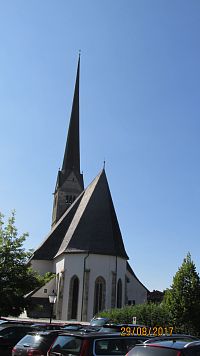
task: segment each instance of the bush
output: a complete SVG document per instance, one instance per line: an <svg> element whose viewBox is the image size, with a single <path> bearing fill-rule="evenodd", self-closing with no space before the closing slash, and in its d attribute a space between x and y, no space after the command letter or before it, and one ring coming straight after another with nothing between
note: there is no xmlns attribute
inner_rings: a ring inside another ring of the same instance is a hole
<svg viewBox="0 0 200 356"><path fill-rule="evenodd" d="M160 327L168 326L172 326L167 307L164 303L157 304L151 303L144 303L146 304L141 304L133 306L126 306L120 309L112 309L99 313L98 316L107 317L115 323L133 323L133 317L136 317L137 324L149 326L162 326Z"/></svg>

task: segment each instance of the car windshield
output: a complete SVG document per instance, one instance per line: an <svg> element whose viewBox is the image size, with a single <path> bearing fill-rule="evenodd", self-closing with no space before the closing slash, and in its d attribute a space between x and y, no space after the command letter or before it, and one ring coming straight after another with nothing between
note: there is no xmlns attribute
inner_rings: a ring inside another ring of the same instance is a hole
<svg viewBox="0 0 200 356"><path fill-rule="evenodd" d="M128 338L121 338L123 339L116 338L112 338L100 339L95 341L95 354L98 355L125 355L128 351L134 347L136 343L142 343L142 341L132 337Z"/></svg>
<svg viewBox="0 0 200 356"><path fill-rule="evenodd" d="M60 353L64 355L69 355L67 354L74 355L79 355L80 353L82 342L82 340L73 336L61 335L60 337L59 335L52 347L50 352L50 356L52 355L52 356Z"/></svg>
<svg viewBox="0 0 200 356"><path fill-rule="evenodd" d="M27 334L17 343L16 347L20 347L28 348L26 347L38 348L42 351L44 351L48 350L50 346L53 342L55 339L57 335L53 334L46 334L48 335L42 334L43 335L37 334Z"/></svg>
<svg viewBox="0 0 200 356"><path fill-rule="evenodd" d="M48 339L48 338L42 335L42 336L38 334L34 335L28 334L24 336L18 343L18 345L23 345L36 346L40 344L42 340L44 341Z"/></svg>

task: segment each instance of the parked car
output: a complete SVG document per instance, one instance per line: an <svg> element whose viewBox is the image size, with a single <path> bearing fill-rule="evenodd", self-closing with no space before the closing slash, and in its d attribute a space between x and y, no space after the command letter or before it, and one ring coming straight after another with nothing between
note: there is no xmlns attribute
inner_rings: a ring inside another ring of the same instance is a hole
<svg viewBox="0 0 200 356"><path fill-rule="evenodd" d="M47 352L54 341L57 337L60 331L58 330L48 330L50 331L30 332L26 335L16 344L12 350L12 356L46 356Z"/></svg>
<svg viewBox="0 0 200 356"><path fill-rule="evenodd" d="M98 332L94 333L91 333L63 333L59 334L57 338L54 342L50 348L48 352L48 356L58 356L71 355L69 356L78 355L84 356L101 355L125 355L136 343L142 343L148 338L143 336L121 336L120 333L102 333Z"/></svg>
<svg viewBox="0 0 200 356"><path fill-rule="evenodd" d="M184 340L180 338L168 339L158 341L154 341L154 343L151 339L151 343L145 343L142 345L136 345L132 350L128 352L126 356L199 356L200 354L200 340L196 341L191 341L190 337L184 341Z"/></svg>
<svg viewBox="0 0 200 356"><path fill-rule="evenodd" d="M13 325L7 326L5 323L5 326L0 329L0 355L4 356L8 356L12 355L12 349L15 344L31 330L32 330L31 326L25 325Z"/></svg>

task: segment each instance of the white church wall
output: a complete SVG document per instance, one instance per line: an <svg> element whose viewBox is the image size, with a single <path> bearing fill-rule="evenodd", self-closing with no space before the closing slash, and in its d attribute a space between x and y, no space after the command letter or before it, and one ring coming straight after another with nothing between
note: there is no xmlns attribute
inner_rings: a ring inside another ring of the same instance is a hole
<svg viewBox="0 0 200 356"><path fill-rule="evenodd" d="M75 275L78 277L79 281L78 309L77 320L82 320L83 306L82 294L83 288L83 282L84 262L85 264L85 268L89 273L88 303L87 308L87 322L93 317L94 303L94 290L95 282L97 277L101 276L105 279L106 283L106 294L105 307L106 309L111 308L112 280L113 272L115 274L117 266L117 282L119 278L121 278L122 284L122 290L124 290L124 283L126 271L126 261L118 256L116 265L116 256L111 256L88 254L66 254L57 259L55 263L56 271L57 276L60 273L64 274L64 286L63 290L62 313L62 320L68 320L69 289L71 278ZM125 302L124 297L124 293L122 293L122 306Z"/></svg>
<svg viewBox="0 0 200 356"><path fill-rule="evenodd" d="M127 296L129 301L134 301L136 305L137 304L142 304L146 302L147 300L147 291L145 287L128 271L126 273L129 280L129 283L127 283Z"/></svg>
<svg viewBox="0 0 200 356"><path fill-rule="evenodd" d="M71 278L75 275L78 277L79 281L79 288L78 303L78 307L77 320L81 320L82 297L83 278L84 264L84 257L88 256L85 254L68 254L63 258L65 259L64 266L64 285L63 296L62 315L62 319L64 320L68 320L68 311L69 293L69 289Z"/></svg>
<svg viewBox="0 0 200 356"><path fill-rule="evenodd" d="M111 308L112 281L112 272L116 273L116 266L117 268L117 280L121 277L123 283L126 270L126 261L118 256L116 265L116 257L114 256L99 255L95 254L96 255L92 254L88 256L86 268L90 270L89 294L88 297L88 321L94 316L94 291L95 281L97 277L101 276L105 279L106 283L106 292L105 309Z"/></svg>
<svg viewBox="0 0 200 356"><path fill-rule="evenodd" d="M56 257L53 262L53 270L54 270L56 274L61 273L63 273L65 268L65 257L64 259L63 255Z"/></svg>
<svg viewBox="0 0 200 356"><path fill-rule="evenodd" d="M44 274L47 272L56 272L54 271L53 270L53 263L52 261L44 260L36 260L32 259L31 261L31 265L33 269L34 270L43 275Z"/></svg>
<svg viewBox="0 0 200 356"><path fill-rule="evenodd" d="M68 320L68 314L69 292L70 282L72 277L77 276L79 280L78 309L77 316L77 320L82 320L83 306L82 294L83 288L83 277L84 267L89 273L88 303L87 306L87 322L93 317L94 311L94 289L96 278L100 276L104 278L106 282L106 289L105 308L107 309L111 308L112 290L112 283L113 273L117 273L116 285L120 277L122 284L122 306L126 304L124 291L125 289L125 274L129 280L127 284L127 296L129 301L134 301L135 304L145 303L147 299L147 290L126 268L126 260L118 257L112 256L93 254L66 254L58 257L54 262L54 268L57 275L62 273L64 280L62 306L61 316L63 320Z"/></svg>

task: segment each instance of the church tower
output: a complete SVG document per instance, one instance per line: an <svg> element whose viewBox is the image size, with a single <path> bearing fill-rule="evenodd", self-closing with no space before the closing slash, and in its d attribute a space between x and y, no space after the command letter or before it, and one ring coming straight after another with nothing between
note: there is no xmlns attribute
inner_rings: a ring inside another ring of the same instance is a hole
<svg viewBox="0 0 200 356"><path fill-rule="evenodd" d="M57 181L54 194L54 198L52 220L52 228L84 189L83 176L80 172L80 150L79 127L79 89L80 67L80 54L79 56L74 94L71 114L66 145L63 160L62 169L58 171Z"/></svg>

